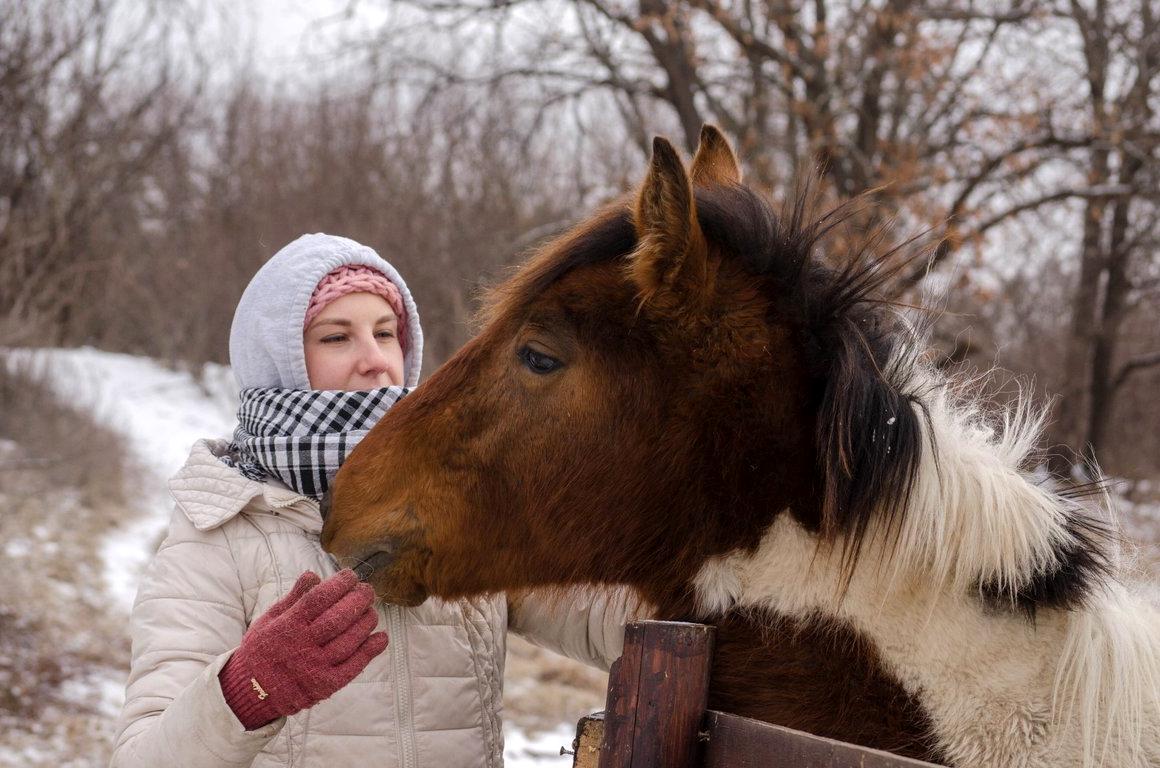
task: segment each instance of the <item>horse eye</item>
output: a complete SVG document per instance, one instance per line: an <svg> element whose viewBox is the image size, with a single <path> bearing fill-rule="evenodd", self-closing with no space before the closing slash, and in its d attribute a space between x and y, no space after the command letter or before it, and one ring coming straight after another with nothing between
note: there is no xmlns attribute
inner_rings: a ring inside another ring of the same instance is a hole
<svg viewBox="0 0 1160 768"><path fill-rule="evenodd" d="M519 351L518 356L525 366L532 372L538 374L548 374L562 367L562 363L556 359L525 346Z"/></svg>

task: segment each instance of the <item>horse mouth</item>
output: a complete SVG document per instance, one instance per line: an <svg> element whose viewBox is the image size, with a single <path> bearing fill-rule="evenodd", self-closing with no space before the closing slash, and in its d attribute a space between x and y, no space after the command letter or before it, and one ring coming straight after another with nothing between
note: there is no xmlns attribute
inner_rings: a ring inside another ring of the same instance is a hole
<svg viewBox="0 0 1160 768"><path fill-rule="evenodd" d="M425 601L429 595L427 589L414 578L414 558L419 552L417 548L405 546L402 542L391 542L372 552L359 556L354 555L336 558L340 566L351 568L360 581L371 585L379 598L388 603L413 607Z"/></svg>
<svg viewBox="0 0 1160 768"><path fill-rule="evenodd" d="M392 551L378 551L366 558L360 559L351 567L360 581L367 583L376 572L381 572L391 566L398 558L398 550Z"/></svg>

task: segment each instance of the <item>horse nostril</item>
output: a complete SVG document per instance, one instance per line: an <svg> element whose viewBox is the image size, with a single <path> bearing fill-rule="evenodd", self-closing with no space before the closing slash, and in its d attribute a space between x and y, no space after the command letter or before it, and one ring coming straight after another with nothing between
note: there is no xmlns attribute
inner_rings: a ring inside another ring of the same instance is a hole
<svg viewBox="0 0 1160 768"><path fill-rule="evenodd" d="M331 490L327 488L320 500L319 507L322 520L325 522L330 512L332 495Z"/></svg>
<svg viewBox="0 0 1160 768"><path fill-rule="evenodd" d="M394 563L398 556L398 548L388 544L388 549L379 551L360 561L352 568L360 581L366 582L374 572L387 568Z"/></svg>

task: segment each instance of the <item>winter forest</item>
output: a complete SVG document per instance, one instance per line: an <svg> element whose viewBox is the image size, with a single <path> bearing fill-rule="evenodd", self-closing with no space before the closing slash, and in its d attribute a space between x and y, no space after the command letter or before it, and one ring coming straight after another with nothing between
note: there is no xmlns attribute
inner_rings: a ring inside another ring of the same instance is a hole
<svg viewBox="0 0 1160 768"><path fill-rule="evenodd" d="M253 272L280 247L306 231L346 235L374 247L406 275L423 318L427 374L470 339L480 294L534 248L640 181L655 134L692 153L703 123L715 123L733 140L749 182L781 202L810 180L821 208L857 199L838 242L921 248L924 254L891 285L894 300L921 307L935 364L973 377L997 401L1026 390L1052 409L1042 470L1066 481L1087 479L1092 458L1110 478L1125 530L1150 568L1160 541L1160 8L1158 0L348 0L229 3L216 0L0 0L0 562L7 586L0 598L0 766L105 766L129 655L125 624L135 574L165 530L165 481L198 437L227 435L233 420L227 342L233 309ZM513 641L507 680L509 765L571 765L556 754L578 717L602 706L603 675Z"/></svg>

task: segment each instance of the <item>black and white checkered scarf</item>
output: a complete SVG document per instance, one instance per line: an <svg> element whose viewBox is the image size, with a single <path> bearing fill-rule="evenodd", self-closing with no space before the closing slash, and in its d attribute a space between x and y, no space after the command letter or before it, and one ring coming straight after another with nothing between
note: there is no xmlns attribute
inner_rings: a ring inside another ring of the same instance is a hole
<svg viewBox="0 0 1160 768"><path fill-rule="evenodd" d="M250 479L262 481L275 477L299 493L320 499L345 458L378 421L408 390L401 387L387 387L365 391L296 390L277 388L253 388L242 390L237 425L228 454L220 459Z"/></svg>

